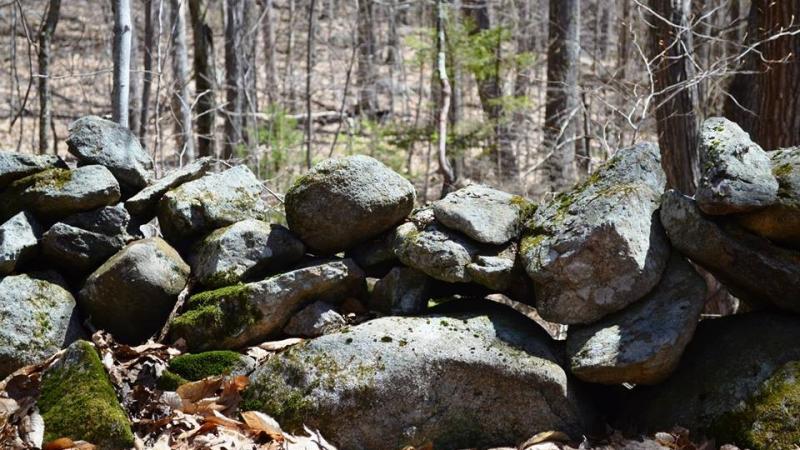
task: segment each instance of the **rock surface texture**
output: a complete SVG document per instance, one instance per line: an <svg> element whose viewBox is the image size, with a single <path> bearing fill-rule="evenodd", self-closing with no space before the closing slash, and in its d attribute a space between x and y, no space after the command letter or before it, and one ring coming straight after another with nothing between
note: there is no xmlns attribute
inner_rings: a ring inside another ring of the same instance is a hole
<svg viewBox="0 0 800 450"><path fill-rule="evenodd" d="M706 213L716 215L746 212L759 209L775 202L778 192L778 183L773 175L769 156L736 124L724 118L717 117L708 119L703 123L700 135L699 149L702 174L695 196L700 209Z"/></svg>
<svg viewBox="0 0 800 450"><path fill-rule="evenodd" d="M0 360L0 380L20 367L40 362L67 345L80 336L80 327L75 306L75 300L67 289L44 278L34 278L28 275L13 275L0 279Z"/></svg>
<svg viewBox="0 0 800 450"><path fill-rule="evenodd" d="M248 219L216 230L197 244L190 253L189 261L193 275L202 285L213 288L234 284L286 268L299 261L305 253L305 246L287 229L279 225L271 225L258 220Z"/></svg>
<svg viewBox="0 0 800 450"><path fill-rule="evenodd" d="M743 300L757 304L767 302L793 312L800 312L800 252L775 246L767 240L743 231L729 224L719 223L704 215L692 199L670 190L664 196L660 213L662 222L673 247L713 274L735 295Z"/></svg>
<svg viewBox="0 0 800 450"><path fill-rule="evenodd" d="M246 166L237 166L220 173L206 175L196 180L183 184L167 193L161 198L158 209L158 220L166 239L178 243L193 239L214 229L226 226L245 219L267 219L268 208L261 196L262 184Z"/></svg>
<svg viewBox="0 0 800 450"><path fill-rule="evenodd" d="M25 212L20 212L4 223L0 227L0 277L13 272L19 264L23 263L35 256L38 249L38 241L42 233L40 225L36 221L31 215Z"/></svg>
<svg viewBox="0 0 800 450"><path fill-rule="evenodd" d="M519 236L525 215L533 206L521 197L512 195L486 186L472 185L449 194L441 200L433 203L433 210L437 221L447 227L460 232L477 242L488 244L501 245Z"/></svg>
<svg viewBox="0 0 800 450"><path fill-rule="evenodd" d="M684 349L691 339L705 303L706 285L702 277L680 255L673 255L660 282L646 297L623 311L610 315L591 325L570 328L568 332L567 347L571 371L579 378L590 382L610 384L654 384L665 380L677 366Z"/></svg>
<svg viewBox="0 0 800 450"><path fill-rule="evenodd" d="M189 277L189 267L175 250L159 237L131 242L107 261L89 276L79 294L79 304L96 327L108 330L120 341L131 343L141 342L160 330L174 306L179 294L185 287Z"/></svg>
<svg viewBox="0 0 800 450"><path fill-rule="evenodd" d="M560 364L547 336L509 310L495 308L488 311L446 314L415 318L391 317L376 319L341 332L323 336L278 355L254 372L252 385L245 394L245 407L258 409L274 417L287 427L296 429L305 424L318 429L340 449L389 449L432 442L435 448L451 449L469 446L485 447L512 442L520 442L539 431L554 430L579 436L585 426L581 397Z"/></svg>
<svg viewBox="0 0 800 450"><path fill-rule="evenodd" d="M536 289L537 309L543 318L549 321L568 324L591 323L640 299L658 283L669 256L669 246L656 214L665 185L665 176L661 166L658 146L645 142L619 151L585 182L571 191L561 194L548 204L539 207L527 225L528 231L521 244L521 257Z"/></svg>
<svg viewBox="0 0 800 450"><path fill-rule="evenodd" d="M192 162L183 167L168 174L140 191L125 202L125 207L132 215L144 218L149 219L156 215L158 203L162 196L167 192L187 182L192 181L201 177L207 173L211 167L213 162L210 157L205 157Z"/></svg>
<svg viewBox="0 0 800 450"><path fill-rule="evenodd" d="M412 210L415 200L415 191L410 182L378 161L367 156L358 155L339 159L329 159L317 165L307 174L299 178L287 193L285 200L286 217L289 227L313 252L323 255L331 255L351 248L357 244L369 240L402 221Z"/></svg>
<svg viewBox="0 0 800 450"><path fill-rule="evenodd" d="M67 166L62 159L54 155L39 155L25 154L8 151L0 151L0 189L7 187L12 182L18 179L49 169L57 168L66 169Z"/></svg>
<svg viewBox="0 0 800 450"><path fill-rule="evenodd" d="M68 149L78 160L80 165L102 165L109 169L126 192L135 192L145 187L151 180L153 176L153 162L150 156L142 147L133 132L117 123L92 116L87 116L77 120L69 125Z"/></svg>
<svg viewBox="0 0 800 450"><path fill-rule="evenodd" d="M192 351L236 348L277 334L303 305L312 300L325 299L336 300L363 288L364 273L352 260L344 259L313 265L271 277L262 281L231 286L194 295L188 301L186 311L171 322L170 333L173 340L183 338Z"/></svg>

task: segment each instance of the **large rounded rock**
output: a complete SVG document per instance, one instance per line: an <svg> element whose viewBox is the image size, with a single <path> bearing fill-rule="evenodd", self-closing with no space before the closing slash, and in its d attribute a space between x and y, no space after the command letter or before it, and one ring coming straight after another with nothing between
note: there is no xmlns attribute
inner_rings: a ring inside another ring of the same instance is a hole
<svg viewBox="0 0 800 450"><path fill-rule="evenodd" d="M704 280L682 256L674 253L659 284L642 300L617 313L608 316L593 324L583 327L571 327L568 332L567 349L572 373L584 381L608 384L655 384L667 378L677 366L685 348L692 338L705 303L706 284Z"/></svg>
<svg viewBox="0 0 800 450"><path fill-rule="evenodd" d="M724 118L714 117L708 119L703 123L700 133L699 149L702 172L701 178L695 194L695 198L701 210L708 214L716 215L738 213L756 210L772 204L777 199L778 183L772 173L769 155L750 139L749 135L736 124Z"/></svg>
<svg viewBox="0 0 800 450"><path fill-rule="evenodd" d="M305 246L288 229L279 225L271 225L261 221L248 219L215 231L195 245L188 258L194 276L202 285L213 288L234 284L244 280L250 280L274 272L292 265L300 260L305 252Z"/></svg>
<svg viewBox="0 0 800 450"><path fill-rule="evenodd" d="M206 174L211 168L213 161L210 157L203 157L169 173L151 185L143 189L125 202L126 209L133 215L142 220L148 220L155 216L158 203L162 196L167 192L185 183L199 178Z"/></svg>
<svg viewBox="0 0 800 450"><path fill-rule="evenodd" d="M246 166L237 166L220 173L210 174L184 184L168 192L161 198L158 208L158 221L164 236L172 242L181 243L196 238L217 228L223 227L245 219L267 219L269 208L261 197L263 185Z"/></svg>
<svg viewBox="0 0 800 450"><path fill-rule="evenodd" d="M289 227L314 253L330 255L350 248L361 242L368 240L389 229L405 218L412 210L415 199L415 191L410 182L373 158L361 155L337 159L330 159L318 164L307 174L299 178L286 194L285 203L286 216Z"/></svg>
<svg viewBox="0 0 800 450"><path fill-rule="evenodd" d="M591 323L640 299L658 283L669 256L669 246L656 213L666 181L660 162L659 148L650 142L620 150L582 184L538 209L527 225L528 231L521 244L521 256L536 289L537 311L547 321L569 324Z"/></svg>
<svg viewBox="0 0 800 450"><path fill-rule="evenodd" d="M70 216L50 227L42 237L41 244L43 256L63 273L80 276L84 276L97 268L110 257L123 248L126 243L135 239L128 231L130 216L124 207L120 204Z"/></svg>
<svg viewBox="0 0 800 450"><path fill-rule="evenodd" d="M108 168L119 181L126 192L135 192L147 186L153 175L153 161L149 154L145 151L132 131L116 123L94 116L85 116L69 124L68 151L77 158L80 165L102 165Z"/></svg>
<svg viewBox="0 0 800 450"><path fill-rule="evenodd" d="M19 266L37 255L38 247L38 241L42 231L40 226L30 214L26 212L20 212L4 223L0 227L0 277L13 272Z"/></svg>
<svg viewBox="0 0 800 450"><path fill-rule="evenodd" d="M664 194L660 214L662 223L674 248L711 273L726 286L735 296L752 304L767 302L789 311L800 312L800 252L778 247L765 239L754 235L720 218L715 221L703 214L694 200L674 191Z"/></svg>
<svg viewBox="0 0 800 450"><path fill-rule="evenodd" d="M765 208L739 216L738 223L745 228L778 244L800 249L800 146L790 149L775 150L769 153L772 171L778 182L778 192L776 201Z"/></svg>
<svg viewBox="0 0 800 450"><path fill-rule="evenodd" d="M130 343L143 341L161 329L173 308L179 294L186 285L189 274L189 267L175 250L160 238L151 238L130 243L107 261L89 276L79 294L80 306L95 326L111 332L118 340Z"/></svg>
<svg viewBox="0 0 800 450"><path fill-rule="evenodd" d="M397 449L431 442L438 449L516 445L537 432L557 430L578 438L586 428L584 412L587 404L565 372L548 336L534 324L507 308L497 305L467 313L445 313L422 317L385 317L312 340L273 357L251 376L251 385L245 393L243 408L260 410L274 417L288 430L299 430L305 424L319 431L341 449Z"/></svg>
<svg viewBox="0 0 800 450"><path fill-rule="evenodd" d="M81 332L73 296L60 285L45 279L38 279L25 274L5 277L0 280L0 366L0 380L22 366L39 363L80 336Z"/></svg>
<svg viewBox="0 0 800 450"><path fill-rule="evenodd" d="M234 349L255 342L262 341L280 332L295 312L313 300L340 300L349 295L359 294L364 286L365 277L363 271L350 259L319 263L274 276L258 282L235 285L196 294L189 298L185 311L170 323L170 336L173 341L183 339L191 351L200 351L216 349Z"/></svg>
<svg viewBox="0 0 800 450"><path fill-rule="evenodd" d="M800 318L791 315L768 313L751 313L703 321L698 327L694 338L687 348L677 371L665 382L659 385L634 390L634 395L624 409L622 421L644 430L659 431L679 425L715 438L718 443L734 443L742 448L763 449L792 448L797 441L798 419L800 404L797 382L800 347L794 344L800 339Z"/></svg>
<svg viewBox="0 0 800 450"><path fill-rule="evenodd" d="M481 243L500 245L518 237L526 214L536 208L523 198L482 185L472 185L453 192L432 204L436 220L447 227L460 232L474 240Z"/></svg>
<svg viewBox="0 0 800 450"><path fill-rule="evenodd" d="M12 182L16 180L48 169L57 168L67 169L67 165L62 159L55 155L41 155L27 154L8 151L0 151L0 189L4 188Z"/></svg>
<svg viewBox="0 0 800 450"><path fill-rule="evenodd" d="M44 221L53 221L77 213L116 203L120 197L120 188L118 182L104 166L83 166L74 170L62 169L49 169L15 181L0 195L0 216L9 217L23 210L27 210Z"/></svg>

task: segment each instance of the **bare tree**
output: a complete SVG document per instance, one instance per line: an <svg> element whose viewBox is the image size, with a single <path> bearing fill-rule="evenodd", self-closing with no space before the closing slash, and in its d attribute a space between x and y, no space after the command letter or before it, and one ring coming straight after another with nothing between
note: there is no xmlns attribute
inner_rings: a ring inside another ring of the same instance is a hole
<svg viewBox="0 0 800 450"><path fill-rule="evenodd" d="M277 103L280 96L278 89L278 82L275 43L275 18L273 0L263 0L264 6L264 22L263 35L266 72L266 84L265 88L270 105Z"/></svg>
<svg viewBox="0 0 800 450"><path fill-rule="evenodd" d="M114 31L113 54L114 67L113 74L112 111L112 119L124 127L128 127L130 62L131 40L131 23L130 0L113 0L114 16Z"/></svg>
<svg viewBox="0 0 800 450"><path fill-rule="evenodd" d="M179 150L179 154L185 157L188 162L195 159L195 153L192 129L192 115L189 94L189 76L183 0L170 0L170 8L172 19L172 63L174 88L173 89L173 110L177 115L175 123L176 133L176 140Z"/></svg>
<svg viewBox="0 0 800 450"><path fill-rule="evenodd" d="M726 115L740 124L763 148L770 149L800 145L800 0L771 1L765 0L752 0L748 21L747 46L757 45L757 51L748 52L730 88L730 95L726 108Z"/></svg>
<svg viewBox="0 0 800 450"><path fill-rule="evenodd" d="M376 54L374 20L374 0L358 0L358 31L357 35L359 54L357 70L357 77L359 88L359 112L372 120L376 117L378 106L377 93L375 87L376 76L375 63Z"/></svg>
<svg viewBox="0 0 800 450"><path fill-rule="evenodd" d="M306 143L306 166L309 170L312 165L312 148L313 130L311 98L312 75L314 48L315 22L315 0L310 0L308 16L307 49L306 56L306 84L305 89L306 99L306 116L305 121Z"/></svg>
<svg viewBox="0 0 800 450"><path fill-rule="evenodd" d="M448 113L450 106L451 89L446 68L446 41L445 24L446 16L445 7L442 0L437 0L437 36L436 40L437 44L437 74L441 90L441 106L439 111L438 124L438 153L439 170L443 177L443 183L441 197L455 189L455 175L446 155Z"/></svg>
<svg viewBox="0 0 800 450"><path fill-rule="evenodd" d="M241 50L243 32L244 12L245 0L226 0L225 51L225 78L226 82L225 135L222 158L227 160L233 156L235 147L243 142L243 125L242 116L244 100L244 86L242 82L242 59Z"/></svg>
<svg viewBox="0 0 800 450"><path fill-rule="evenodd" d="M193 35L194 54L193 59L194 77L197 100L197 119L196 119L198 138L197 152L199 156L215 156L214 126L216 118L216 108L215 95L216 73L213 57L213 45L212 32L206 21L207 3L203 0L189 0L189 6Z"/></svg>
<svg viewBox="0 0 800 450"><path fill-rule="evenodd" d="M52 126L52 101L49 83L49 68L51 56L51 41L59 19L61 0L49 0L47 13L43 21L39 32L38 41L38 61L39 79L38 92L40 108L39 115L39 153L46 154L49 144L49 133ZM55 154L57 144L54 138L53 151Z"/></svg>
<svg viewBox="0 0 800 450"><path fill-rule="evenodd" d="M666 173L668 186L689 195L693 195L699 178L698 155L696 145L696 135L698 127L697 106L698 100L697 87L691 52L692 46L692 36L688 21L691 4L690 0L651 0L651 46L655 88L656 115L659 143L662 155L662 165Z"/></svg>
<svg viewBox="0 0 800 450"><path fill-rule="evenodd" d="M138 134L140 141L144 141L147 131L147 127L149 119L149 108L153 77L153 59L155 40L155 34L153 21L154 11L154 4L153 0L144 0L144 6L145 24L144 29L143 58L143 77L141 97L141 110Z"/></svg>
<svg viewBox="0 0 800 450"><path fill-rule="evenodd" d="M581 4L580 0L550 0L549 9L549 39L547 69L547 93L545 110L544 137L545 160L541 164L543 178L540 182L539 192L560 191L572 185L577 179L575 142L577 123L577 116L580 107L578 89L580 39L579 38Z"/></svg>

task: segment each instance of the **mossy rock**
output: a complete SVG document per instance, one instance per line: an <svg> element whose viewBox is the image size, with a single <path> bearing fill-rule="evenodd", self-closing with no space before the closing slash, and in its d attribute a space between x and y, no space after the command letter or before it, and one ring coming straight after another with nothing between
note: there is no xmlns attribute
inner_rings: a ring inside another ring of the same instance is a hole
<svg viewBox="0 0 800 450"><path fill-rule="evenodd" d="M790 449L800 447L800 361L791 361L780 368L771 377L764 381L758 391L735 410L719 418L711 427L712 433L720 443L734 443L741 447L753 450Z"/></svg>
<svg viewBox="0 0 800 450"><path fill-rule="evenodd" d="M45 442L64 437L76 440L84 440L104 449L130 448L135 443L129 420L120 405L113 387L93 345L81 340L72 344L57 363L47 370L42 378L41 393L37 403L45 424Z"/></svg>
<svg viewBox="0 0 800 450"><path fill-rule="evenodd" d="M197 381L211 376L228 375L238 371L246 370L247 365L241 354L231 351L210 351L197 354L187 354L178 356L172 359L169 364L169 370L175 374L189 381Z"/></svg>

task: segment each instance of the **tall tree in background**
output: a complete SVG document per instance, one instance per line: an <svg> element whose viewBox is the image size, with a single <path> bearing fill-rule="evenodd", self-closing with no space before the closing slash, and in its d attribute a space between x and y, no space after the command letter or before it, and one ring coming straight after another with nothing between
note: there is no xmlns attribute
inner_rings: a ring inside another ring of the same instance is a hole
<svg viewBox="0 0 800 450"><path fill-rule="evenodd" d="M143 49L142 53L143 59L143 76L141 96L141 112L140 114L138 136L140 141L144 141L146 135L149 118L149 107L153 76L153 59L155 40L155 34L153 21L154 11L154 4L153 0L144 0L144 12L145 20Z"/></svg>
<svg viewBox="0 0 800 450"><path fill-rule="evenodd" d="M264 44L264 55L266 70L266 84L265 88L270 106L278 103L280 95L278 83L276 54L275 49L275 14L273 0L263 0L264 16L263 40Z"/></svg>
<svg viewBox="0 0 800 450"><path fill-rule="evenodd" d="M436 7L436 38L437 58L436 75L440 83L441 97L441 103L438 118L438 153L439 170L443 178L443 184L441 193L441 197L443 197L455 189L455 174L448 160L446 151L447 141L447 132L448 116L450 107L451 89L446 68L446 30L445 26L446 16L445 7L442 0L437 0Z"/></svg>
<svg viewBox="0 0 800 450"><path fill-rule="evenodd" d="M114 64L112 100L112 119L124 127L128 127L130 60L131 38L131 23L130 0L113 0L114 18L113 60Z"/></svg>
<svg viewBox="0 0 800 450"><path fill-rule="evenodd" d="M547 72L547 91L545 111L544 138L545 160L540 168L544 178L539 189L545 192L552 191L559 192L575 183L577 176L575 143L579 102L578 83L580 42L579 38L580 22L580 0L549 0L549 38Z"/></svg>
<svg viewBox="0 0 800 450"><path fill-rule="evenodd" d="M372 120L376 117L378 106L377 93L375 88L376 74L375 62L376 54L374 12L374 0L358 0L358 34L357 39L359 54L357 70L357 77L359 88L359 112Z"/></svg>
<svg viewBox="0 0 800 450"><path fill-rule="evenodd" d="M39 136L38 147L39 153L46 154L49 143L49 134L52 123L52 101L49 83L49 69L51 54L51 41L59 19L61 0L49 0L47 13L42 23L38 37L38 63L39 79L38 92L40 108L39 113ZM55 140L53 144L54 154L56 147Z"/></svg>
<svg viewBox="0 0 800 450"><path fill-rule="evenodd" d="M732 82L726 108L726 116L740 124L762 148L769 149L800 145L800 0L752 0L748 21L747 46L757 45L756 51L748 52L737 75Z"/></svg>
<svg viewBox="0 0 800 450"><path fill-rule="evenodd" d="M226 12L225 37L225 74L226 86L225 127L225 140L221 157L226 160L233 156L235 147L243 142L243 126L242 115L244 103L244 88L242 72L242 39L244 31L244 0L225 0Z"/></svg>
<svg viewBox="0 0 800 450"><path fill-rule="evenodd" d="M501 75L501 58L502 42L498 36L496 43L490 39L490 44L495 48L488 48L495 54L493 63L479 68L474 75L477 80L479 97L483 111L493 127L493 141L491 145L491 151L495 165L498 178L515 182L519 176L516 155L514 149L510 118L506 114L502 100L503 94ZM493 32L490 16L488 0L465 0L464 5L465 14L471 19L472 34Z"/></svg>
<svg viewBox="0 0 800 450"><path fill-rule="evenodd" d="M197 115L196 122L198 135L197 156L215 156L214 126L216 118L215 86L216 82L216 73L213 55L213 47L212 32L206 21L207 3L203 0L189 0L189 7L193 36L194 53L193 58L194 77L196 92Z"/></svg>
<svg viewBox="0 0 800 450"><path fill-rule="evenodd" d="M173 80L173 114L177 114L175 123L176 139L180 154L188 161L194 160L195 152L192 129L192 122L191 101L189 97L189 76L187 51L183 0L170 0L170 9L172 21L172 58Z"/></svg>
<svg viewBox="0 0 800 450"><path fill-rule="evenodd" d="M693 81L695 74L690 52L692 48L692 35L688 20L691 4L690 0L650 0L650 7L654 13L650 15L651 48L655 88L656 115L659 144L662 156L662 165L666 173L668 186L689 195L693 195L699 178L698 156L696 143L698 126L697 105L698 101L697 86Z"/></svg>
<svg viewBox="0 0 800 450"><path fill-rule="evenodd" d="M308 21L306 64L306 84L305 88L306 114L305 122L306 144L306 166L309 170L312 166L312 151L313 131L311 89L312 83L312 72L314 61L314 37L316 32L315 27L315 0L310 0L309 6Z"/></svg>

